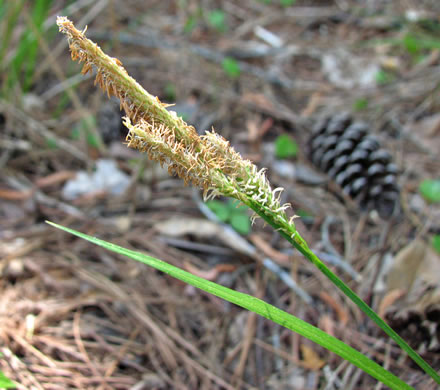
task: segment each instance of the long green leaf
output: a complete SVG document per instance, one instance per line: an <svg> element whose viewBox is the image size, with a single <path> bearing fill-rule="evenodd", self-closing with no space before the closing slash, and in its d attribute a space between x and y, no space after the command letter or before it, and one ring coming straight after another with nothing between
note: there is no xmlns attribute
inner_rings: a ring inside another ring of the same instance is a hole
<svg viewBox="0 0 440 390"><path fill-rule="evenodd" d="M416 352L381 318L351 289L326 266L310 249L304 239L300 236L298 232L291 232L295 234L294 238L284 233L279 228L274 219L267 217L258 207L251 204L249 206L258 214L270 225L275 229L280 231L280 234L288 241L321 271L325 275L371 319L408 354L411 359L415 362L440 385L440 377L434 369Z"/></svg>
<svg viewBox="0 0 440 390"><path fill-rule="evenodd" d="M163 261L147 255L133 251L48 221L50 225L112 251L121 254L150 266L195 287L221 298L262 316L301 335L333 352L366 372L392 389L400 390L413 388L376 363L343 342L300 319L250 295L235 291L199 277L171 265Z"/></svg>

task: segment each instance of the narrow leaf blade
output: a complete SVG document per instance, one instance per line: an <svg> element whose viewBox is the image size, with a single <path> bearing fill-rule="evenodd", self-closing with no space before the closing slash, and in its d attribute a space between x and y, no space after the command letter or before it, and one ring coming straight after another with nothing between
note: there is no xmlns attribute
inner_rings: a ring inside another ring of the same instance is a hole
<svg viewBox="0 0 440 390"><path fill-rule="evenodd" d="M93 243L106 249L126 256L134 260L141 262L193 286L258 314L305 337L342 357L383 383L393 389L414 389L391 373L356 350L341 341L304 321L269 304L255 297L222 286L194 275L148 255L133 251L51 222L45 221L50 225Z"/></svg>

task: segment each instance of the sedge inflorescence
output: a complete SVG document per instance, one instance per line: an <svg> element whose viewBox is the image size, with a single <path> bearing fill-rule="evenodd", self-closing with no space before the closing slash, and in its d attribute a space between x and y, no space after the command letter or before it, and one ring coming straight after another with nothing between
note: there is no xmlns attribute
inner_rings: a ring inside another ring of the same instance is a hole
<svg viewBox="0 0 440 390"><path fill-rule="evenodd" d="M223 137L211 130L200 136L193 127L184 122L176 113L167 109L168 105L161 102L142 88L134 79L130 77L120 61L105 54L97 44L86 38L85 31L79 31L66 17L58 17L57 21L60 31L67 35L72 58L84 64L82 70L83 75L96 69L95 85L98 84L109 96L116 96L125 112L124 124L129 130L127 137L128 146L147 153L149 158L167 166L170 174L175 174L184 180L185 184L191 183L203 189L205 199L218 195L234 197L250 207L260 215L268 216L279 223L280 229L291 237L296 231L292 222L287 219L285 212L289 205L280 203L282 188L272 189L266 177L264 169L259 169L248 160L243 159Z"/></svg>

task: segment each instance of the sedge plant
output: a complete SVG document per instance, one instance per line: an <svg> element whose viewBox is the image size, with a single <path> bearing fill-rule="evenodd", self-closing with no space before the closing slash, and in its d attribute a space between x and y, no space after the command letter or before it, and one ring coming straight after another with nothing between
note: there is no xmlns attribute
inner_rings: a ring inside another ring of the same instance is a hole
<svg viewBox="0 0 440 390"><path fill-rule="evenodd" d="M224 138L213 131L208 131L203 135L199 135L194 128L186 123L157 98L145 91L126 71L119 60L106 55L97 44L86 38L85 31L79 31L66 17L58 17L57 23L61 32L67 35L72 59L83 63L82 74L96 70L96 82L109 96L116 96L125 112L124 124L128 129L127 141L128 146L147 153L149 158L167 166L169 173L179 176L187 184L202 188L205 200L220 195L236 199L253 210L256 217L260 217L275 229L325 275L413 359L424 371L440 384L440 376L357 295L324 264L311 250L296 228L290 206L280 202L282 188L272 189L264 171L237 153ZM252 311L306 337L349 361L393 389L411 389L411 387L382 367L348 345L305 322L257 298L235 291L205 280L150 256L135 252L55 224L50 224L115 252L145 263L188 283Z"/></svg>

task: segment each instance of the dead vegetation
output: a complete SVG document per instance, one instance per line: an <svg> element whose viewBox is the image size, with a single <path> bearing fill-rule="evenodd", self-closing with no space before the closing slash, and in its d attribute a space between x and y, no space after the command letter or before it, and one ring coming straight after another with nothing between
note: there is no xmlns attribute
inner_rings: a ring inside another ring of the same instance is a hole
<svg viewBox="0 0 440 390"><path fill-rule="evenodd" d="M314 324L372 357L417 389L436 389L432 381L424 375L319 273L298 254L293 252L268 228L257 222L249 236L232 239L220 224L207 220L197 194L135 151L125 148L118 102L107 100L71 62L63 37L41 35L32 87L24 93L17 84L0 102L0 353L0 369L27 389L379 389L375 381L339 358L278 326L131 261L54 230L43 222L50 220L151 255L222 284L255 295ZM425 42L440 42L440 8L436 1L368 1L361 7L357 1L299 1L289 8L257 1L100 1L53 2L46 26L55 25L55 15L66 13L81 28L88 24L88 36L124 63L124 68L152 93L170 104L200 131L214 127L240 152L260 166L266 166L273 185L285 187L285 200L306 216L296 221L298 229L325 261L336 261L335 270L368 304L406 331L405 337L438 371L440 367L439 318L438 254L428 248L431 235L440 233L440 207L426 203L417 190L421 179L437 178L440 170L439 48ZM392 152L400 171L401 211L384 221L374 213L365 214L309 163L305 149L312 124L318 117L347 110L371 125L371 130ZM296 160L279 161L272 156L274 139L285 132L294 137L300 148ZM276 274L261 266L266 256L279 265L312 301L300 297ZM30 1L24 7L16 28L23 28L31 11ZM223 60L232 57L242 70L237 77ZM390 264L398 252L400 271L397 275ZM386 285L389 278L407 280L407 284Z"/></svg>

